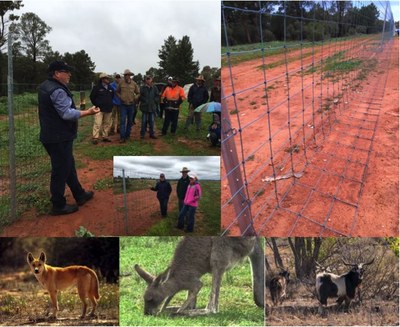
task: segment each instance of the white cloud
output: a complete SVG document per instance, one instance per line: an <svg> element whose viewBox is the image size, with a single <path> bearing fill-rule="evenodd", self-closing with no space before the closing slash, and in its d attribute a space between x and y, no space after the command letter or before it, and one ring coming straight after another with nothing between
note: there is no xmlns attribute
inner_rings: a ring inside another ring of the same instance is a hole
<svg viewBox="0 0 400 327"><path fill-rule="evenodd" d="M83 49L87 52L96 65L96 71L104 71L110 74L116 72L122 73L124 69L129 68L135 73L143 73L151 67L158 67L158 53L168 36L173 35L178 41L185 35L189 35L194 51L194 60L200 61L200 70L206 65L214 67L220 67L220 1L214 0L182 1L171 0L139 1L132 1L116 0L112 1L94 0L87 1L55 0L25 0L23 9L14 13L33 12L49 25L52 29L47 38L54 51L74 53Z"/></svg>
<svg viewBox="0 0 400 327"><path fill-rule="evenodd" d="M186 167L197 175L199 179L216 180L220 179L220 156L175 156L114 156L114 176L122 176L122 169L125 169L125 175L133 178L148 177L157 178L160 173L164 173L167 179L175 179L180 178L181 174L180 172L183 167Z"/></svg>

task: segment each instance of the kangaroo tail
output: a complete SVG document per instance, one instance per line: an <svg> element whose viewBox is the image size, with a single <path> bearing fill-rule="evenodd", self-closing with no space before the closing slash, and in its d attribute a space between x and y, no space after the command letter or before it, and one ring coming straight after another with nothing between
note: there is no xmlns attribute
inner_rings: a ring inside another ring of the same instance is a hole
<svg viewBox="0 0 400 327"><path fill-rule="evenodd" d="M253 286L253 294L254 300L257 306L264 308L264 292L265 278L264 263L265 265L264 251L260 243L260 239L257 237L253 250L249 255L251 263L252 270Z"/></svg>

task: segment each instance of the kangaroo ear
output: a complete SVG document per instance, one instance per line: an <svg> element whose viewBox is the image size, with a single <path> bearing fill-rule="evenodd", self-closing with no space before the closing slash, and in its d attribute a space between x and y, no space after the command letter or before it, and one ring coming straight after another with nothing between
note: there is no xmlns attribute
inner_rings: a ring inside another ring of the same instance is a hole
<svg viewBox="0 0 400 327"><path fill-rule="evenodd" d="M41 252L39 259L40 261L45 262L46 262L46 256L44 252Z"/></svg>
<svg viewBox="0 0 400 327"><path fill-rule="evenodd" d="M155 277L150 274L140 267L139 265L135 264L134 268L139 275L141 277L148 283L146 284L150 284L154 281Z"/></svg>
<svg viewBox="0 0 400 327"><path fill-rule="evenodd" d="M32 264L30 263L34 261L34 258L31 252L30 251L27 255L27 260L28 264Z"/></svg>

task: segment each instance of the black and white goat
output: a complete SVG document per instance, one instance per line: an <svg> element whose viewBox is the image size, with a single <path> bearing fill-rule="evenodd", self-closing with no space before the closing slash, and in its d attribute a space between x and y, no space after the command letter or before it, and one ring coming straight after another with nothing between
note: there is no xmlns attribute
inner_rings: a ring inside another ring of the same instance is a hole
<svg viewBox="0 0 400 327"><path fill-rule="evenodd" d="M351 301L354 299L357 289L362 282L364 270L364 266L372 264L374 259L367 263L353 264L348 263L341 259L346 266L350 266L352 267L350 271L340 276L326 271L319 272L316 276L316 291L320 304L318 312L321 314L323 313L323 306L327 307L327 302L328 298L337 298L338 307L345 301L345 309L347 312Z"/></svg>
<svg viewBox="0 0 400 327"><path fill-rule="evenodd" d="M271 295L272 301L275 306L277 306L279 301L281 305L286 294L286 289L287 285L290 281L289 278L290 273L286 270L282 270L279 274L272 278L269 283L269 288Z"/></svg>

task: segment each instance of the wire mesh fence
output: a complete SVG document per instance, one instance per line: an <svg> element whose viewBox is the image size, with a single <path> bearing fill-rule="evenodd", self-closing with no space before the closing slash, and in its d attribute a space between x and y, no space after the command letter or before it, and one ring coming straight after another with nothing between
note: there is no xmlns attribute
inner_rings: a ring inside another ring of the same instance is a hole
<svg viewBox="0 0 400 327"><path fill-rule="evenodd" d="M394 22L389 2L365 2L354 2L351 8L341 12L339 7L327 7L334 2L281 2L281 8L268 2L252 3L253 6L238 2L222 2L223 67L222 71L223 91L223 131L222 154L223 161L222 186L222 227L225 234L246 235L255 234L273 236L349 236L355 234L360 199L364 186L386 84L388 62L394 33ZM238 46L238 25L257 37L257 41L243 46ZM277 24L282 32L281 41L271 41L271 31ZM365 7L376 11L373 21L367 20Z"/></svg>
<svg viewBox="0 0 400 327"><path fill-rule="evenodd" d="M116 208L116 221L122 224L120 230L123 230L126 235L141 235L148 231L151 227L162 219L159 202L157 199L157 192L150 189L156 185L160 175L156 173L149 173L126 169L122 169L114 167L114 201ZM171 216L171 213L177 211L178 203L176 192L176 188L177 180L166 178L171 185L172 192L168 202L168 216Z"/></svg>
<svg viewBox="0 0 400 327"><path fill-rule="evenodd" d="M31 85L12 83L10 95L12 103L5 97L0 97L0 227L8 225L23 214L32 212L31 216L47 213L49 209L49 197L50 161L39 139L39 126L37 92L19 92L23 90L36 90L39 85ZM78 106L81 92L73 92ZM4 85L0 85L1 88L8 88Z"/></svg>

